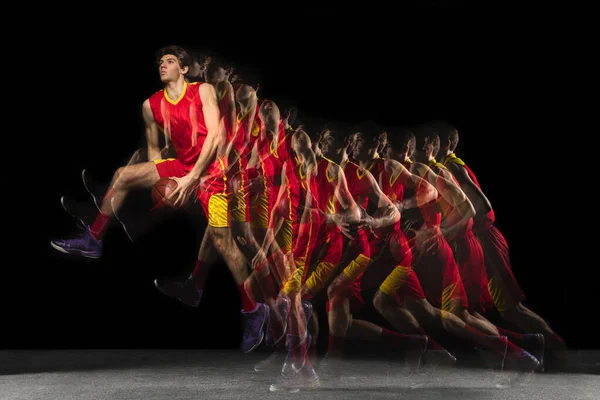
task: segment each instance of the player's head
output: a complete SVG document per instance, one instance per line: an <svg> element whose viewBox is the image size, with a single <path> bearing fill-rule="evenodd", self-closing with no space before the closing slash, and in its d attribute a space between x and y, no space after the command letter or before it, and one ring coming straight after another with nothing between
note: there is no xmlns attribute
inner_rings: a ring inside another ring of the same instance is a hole
<svg viewBox="0 0 600 400"><path fill-rule="evenodd" d="M159 70L160 78L163 83L174 82L186 75L193 63L192 57L190 55L184 48L176 45L170 45L159 49L156 53L156 59Z"/></svg>
<svg viewBox="0 0 600 400"><path fill-rule="evenodd" d="M459 141L459 136L458 131L455 126L445 121L438 121L433 125L436 133L439 135L440 141L440 151L444 154L455 151Z"/></svg>
<svg viewBox="0 0 600 400"><path fill-rule="evenodd" d="M204 81L210 83L214 85L227 79L228 79L229 75L228 67L226 65L224 61L214 56L211 56L204 70Z"/></svg>
<svg viewBox="0 0 600 400"><path fill-rule="evenodd" d="M265 99L261 101L259 111L261 119L267 129L271 130L276 129L281 121L281 114L278 106L273 100L269 99Z"/></svg>
<svg viewBox="0 0 600 400"><path fill-rule="evenodd" d="M237 102L244 104L251 100L252 98L256 98L256 92L253 87L247 84L239 84L235 92L235 98Z"/></svg>
<svg viewBox="0 0 600 400"><path fill-rule="evenodd" d="M415 135L416 141L414 155L415 161L423 163L429 163L430 160L436 156L440 148L440 138L430 124L424 124L415 129Z"/></svg>
<svg viewBox="0 0 600 400"><path fill-rule="evenodd" d="M292 137L292 143L291 143L293 151L300 161L302 163L306 166L312 166L316 165L316 158L314 153L312 149L312 142L307 132L300 126L294 133Z"/></svg>
<svg viewBox="0 0 600 400"><path fill-rule="evenodd" d="M353 132L352 126L338 122L329 122L324 128L319 139L319 146L322 153L326 157L330 157L335 154L347 150L351 142L350 140Z"/></svg>
<svg viewBox="0 0 600 400"><path fill-rule="evenodd" d="M376 154L380 146L380 139L385 130L382 126L375 122L371 121L366 121L357 126L353 135L352 136L352 154L354 158L371 157Z"/></svg>
<svg viewBox="0 0 600 400"><path fill-rule="evenodd" d="M416 141L414 133L408 129L404 129L397 132L388 132L386 139L386 146L384 152L386 158L393 159L403 162L408 158L412 157L415 149Z"/></svg>

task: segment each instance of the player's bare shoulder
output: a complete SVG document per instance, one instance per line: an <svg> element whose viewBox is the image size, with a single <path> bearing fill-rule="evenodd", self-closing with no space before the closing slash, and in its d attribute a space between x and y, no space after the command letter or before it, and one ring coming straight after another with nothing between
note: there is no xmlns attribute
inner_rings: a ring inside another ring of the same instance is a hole
<svg viewBox="0 0 600 400"><path fill-rule="evenodd" d="M342 167L338 164L332 161L328 160L327 159L328 162L326 170L328 180L331 181L337 180L338 177L344 177L344 173Z"/></svg>
<svg viewBox="0 0 600 400"><path fill-rule="evenodd" d="M393 177L396 177L406 170L406 169L401 163L394 159L385 159L384 166L384 171L388 174Z"/></svg>
<svg viewBox="0 0 600 400"><path fill-rule="evenodd" d="M413 161L410 165L410 172L417 175L422 177L426 174L432 170L427 166L427 165L417 161Z"/></svg>

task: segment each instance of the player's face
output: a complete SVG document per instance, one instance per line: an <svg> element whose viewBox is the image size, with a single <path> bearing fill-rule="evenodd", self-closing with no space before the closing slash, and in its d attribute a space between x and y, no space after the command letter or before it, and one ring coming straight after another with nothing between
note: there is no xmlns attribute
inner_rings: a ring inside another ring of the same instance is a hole
<svg viewBox="0 0 600 400"><path fill-rule="evenodd" d="M356 134L352 135L351 142L351 148L353 157L358 157L364 154L367 150L364 139L361 133L354 133Z"/></svg>
<svg viewBox="0 0 600 400"><path fill-rule="evenodd" d="M162 56L159 62L159 70L160 78L163 83L173 82L178 80L183 73L177 58L175 55L167 54Z"/></svg>
<svg viewBox="0 0 600 400"><path fill-rule="evenodd" d="M433 143L432 143L428 140L426 140L424 144L421 148L417 147L415 147L415 149L413 157L414 157L416 161L423 163L427 163L429 162L429 158L433 152L433 147L434 149Z"/></svg>
<svg viewBox="0 0 600 400"><path fill-rule="evenodd" d="M281 118L280 111L277 105L273 102L269 100L266 100L261 103L260 110L260 115L265 125L270 125L279 124Z"/></svg>
<svg viewBox="0 0 600 400"><path fill-rule="evenodd" d="M323 155L326 157L331 154L335 151L336 143L336 141L329 131L325 131L327 132L323 133L319 141L319 146Z"/></svg>
<svg viewBox="0 0 600 400"><path fill-rule="evenodd" d="M292 148L296 156L301 160L303 159L303 155L308 151L312 151L311 147L312 143L309 136L306 134L302 136L302 140L298 140L293 137L292 144Z"/></svg>

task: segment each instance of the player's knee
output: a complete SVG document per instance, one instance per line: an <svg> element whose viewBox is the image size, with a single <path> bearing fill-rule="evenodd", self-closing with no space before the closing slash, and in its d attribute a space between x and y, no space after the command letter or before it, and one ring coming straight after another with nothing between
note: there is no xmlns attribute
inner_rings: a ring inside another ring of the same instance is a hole
<svg viewBox="0 0 600 400"><path fill-rule="evenodd" d="M383 314L390 306L390 301L389 297L392 297L388 295L387 295L380 291L379 292L378 290L373 299L373 305L376 310L380 313Z"/></svg>
<svg viewBox="0 0 600 400"><path fill-rule="evenodd" d="M347 291L347 286L344 284L338 281L333 281L329 286L327 290L327 295L330 300L335 298L339 298L343 296Z"/></svg>

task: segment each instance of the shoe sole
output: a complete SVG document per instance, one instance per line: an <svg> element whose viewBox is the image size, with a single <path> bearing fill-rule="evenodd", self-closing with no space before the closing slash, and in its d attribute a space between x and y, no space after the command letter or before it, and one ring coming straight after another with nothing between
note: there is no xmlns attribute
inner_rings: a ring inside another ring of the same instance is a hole
<svg viewBox="0 0 600 400"><path fill-rule="evenodd" d="M90 252L85 252L81 251L73 252L67 250L57 245L52 242L50 242L51 247L60 252L66 254L73 256L81 256L85 258L94 259L100 259L102 255L93 255L88 253Z"/></svg>

